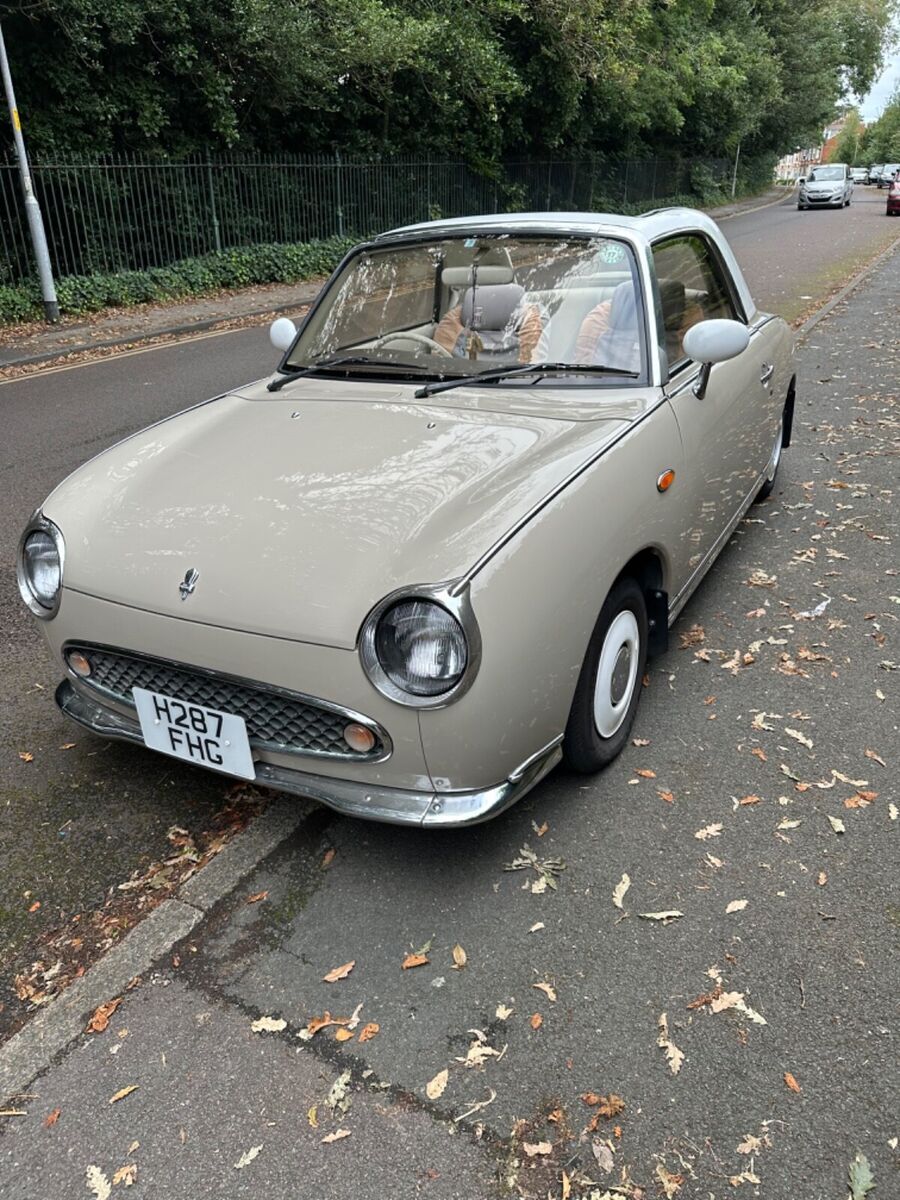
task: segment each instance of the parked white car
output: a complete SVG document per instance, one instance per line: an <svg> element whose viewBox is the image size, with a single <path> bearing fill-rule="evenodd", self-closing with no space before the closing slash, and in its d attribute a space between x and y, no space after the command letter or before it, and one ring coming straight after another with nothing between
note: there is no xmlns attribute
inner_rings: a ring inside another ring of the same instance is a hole
<svg viewBox="0 0 900 1200"><path fill-rule="evenodd" d="M850 204L853 192L853 182L848 165L843 163L833 163L814 167L800 184L797 206L799 210L815 207L836 207L841 208Z"/></svg>

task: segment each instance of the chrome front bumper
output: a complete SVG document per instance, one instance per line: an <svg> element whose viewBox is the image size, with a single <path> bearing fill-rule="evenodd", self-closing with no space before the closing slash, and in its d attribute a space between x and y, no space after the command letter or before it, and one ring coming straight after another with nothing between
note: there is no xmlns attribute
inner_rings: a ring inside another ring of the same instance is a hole
<svg viewBox="0 0 900 1200"><path fill-rule="evenodd" d="M538 783L561 759L561 739L557 739L501 782L489 788L474 791L422 792L327 777L280 767L261 761L256 762L256 784L317 801L345 815L397 824L437 827L455 827L481 823L501 813ZM56 702L64 714L98 735L145 745L138 723L104 707L77 691L70 681L64 680L56 690Z"/></svg>

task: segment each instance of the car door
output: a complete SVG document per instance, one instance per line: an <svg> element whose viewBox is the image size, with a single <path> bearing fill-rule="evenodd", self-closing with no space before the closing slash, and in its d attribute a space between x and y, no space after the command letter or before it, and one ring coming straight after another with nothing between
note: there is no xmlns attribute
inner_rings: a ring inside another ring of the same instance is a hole
<svg viewBox="0 0 900 1200"><path fill-rule="evenodd" d="M681 342L686 331L700 320L723 318L747 322L737 294L712 242L703 233L694 232L661 239L652 248L668 371L665 393L674 412L682 440L687 477L682 483L679 519L677 587L686 588L721 545L739 515L768 460L778 419L771 400L770 385L774 363L765 360L765 339L752 332L749 348L732 360L714 365L702 400L693 392L700 367L685 356Z"/></svg>

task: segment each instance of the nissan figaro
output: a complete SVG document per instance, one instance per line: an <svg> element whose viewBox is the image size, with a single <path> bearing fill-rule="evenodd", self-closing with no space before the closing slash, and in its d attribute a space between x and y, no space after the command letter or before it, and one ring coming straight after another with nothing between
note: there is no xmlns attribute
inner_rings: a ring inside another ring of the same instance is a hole
<svg viewBox="0 0 900 1200"><path fill-rule="evenodd" d="M770 494L792 427L796 385L791 334L784 320L757 310L733 253L716 223L698 211L675 207L635 217L584 213L505 214L436 221L393 230L356 246L341 262L298 328L282 317L270 331L283 356L274 376L235 389L166 419L102 452L56 487L22 532L17 563L19 588L65 675L55 696L64 714L102 737L124 739L212 770L313 799L353 816L428 826L466 825L498 815L564 759L576 772L597 773L623 749L633 723L648 655L664 650L669 628L753 501Z"/></svg>

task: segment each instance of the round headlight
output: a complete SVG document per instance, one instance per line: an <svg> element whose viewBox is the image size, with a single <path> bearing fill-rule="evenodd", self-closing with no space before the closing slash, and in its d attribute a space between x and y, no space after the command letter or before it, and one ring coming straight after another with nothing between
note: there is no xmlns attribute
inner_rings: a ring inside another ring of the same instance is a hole
<svg viewBox="0 0 900 1200"><path fill-rule="evenodd" d="M17 573L20 591L24 601L35 614L44 618L54 616L58 605L62 579L62 540L58 530L48 521L42 519L37 527L28 529L22 540Z"/></svg>
<svg viewBox="0 0 900 1200"><path fill-rule="evenodd" d="M456 618L440 605L427 600L413 599L398 602L382 615L375 629L374 648L378 663L389 680L402 691L421 697L434 697L442 695L456 686L465 671L468 660L468 648L464 630Z"/></svg>

